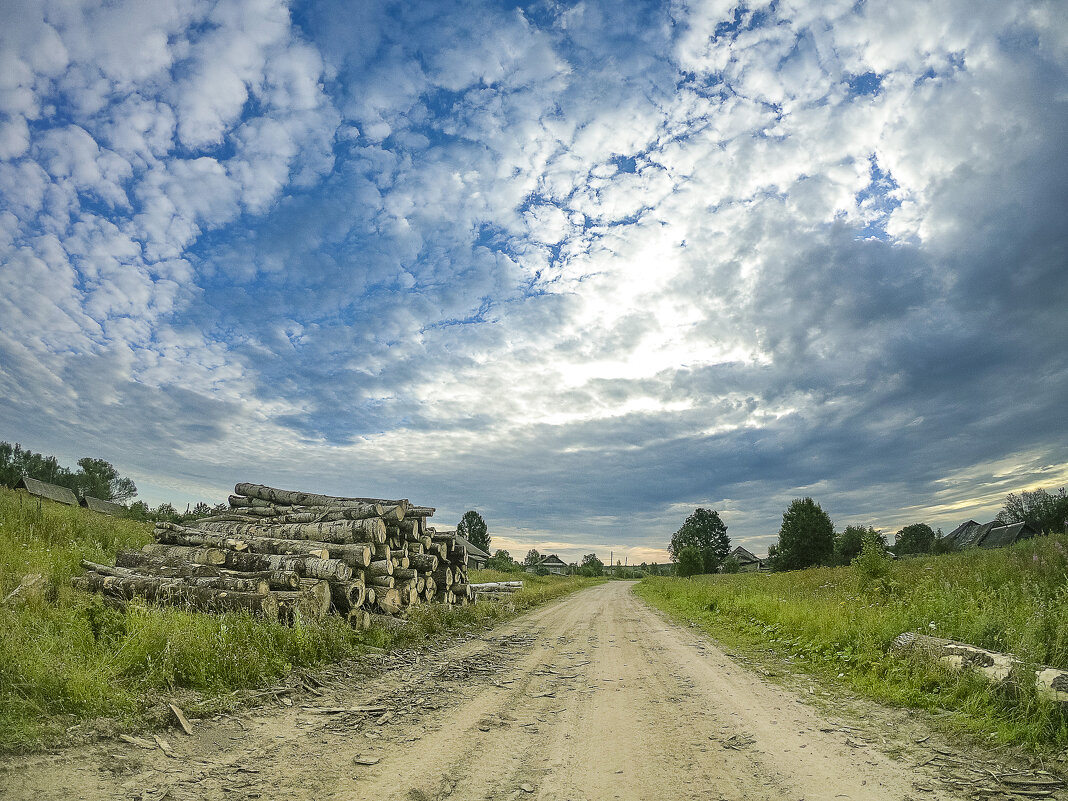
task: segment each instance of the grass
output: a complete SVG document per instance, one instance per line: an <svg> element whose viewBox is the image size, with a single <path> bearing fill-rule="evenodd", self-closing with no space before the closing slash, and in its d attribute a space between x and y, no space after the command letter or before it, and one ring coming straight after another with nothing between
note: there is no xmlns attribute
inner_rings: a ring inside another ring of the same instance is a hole
<svg viewBox="0 0 1068 801"><path fill-rule="evenodd" d="M1063 710L1035 696L1034 687L1022 686L1011 692L994 691L974 674L955 674L936 665L911 663L888 655L891 640L904 631L920 632L1013 653L1027 663L1068 669L1068 539L1062 534L1024 542L1009 548L896 561L870 560L849 567L813 569L786 573L701 576L697 579L647 578L637 588L642 597L680 619L697 623L722 642L758 657L778 660L886 703L930 710L953 710L952 725L998 743L1022 744L1038 750L1068 745L1068 720Z"/></svg>
<svg viewBox="0 0 1068 801"><path fill-rule="evenodd" d="M151 540L151 525L107 517L87 510L34 499L23 493L0 488L0 599L16 588L27 574L44 574L48 589L19 604L0 606L0 751L26 751L60 743L68 729L138 729L159 720L165 699L179 697L188 711L202 714L232 707L240 701L234 692L266 687L300 666L310 668L355 655L367 646L390 648L412 645L428 637L494 623L595 582L591 580L522 575L526 586L507 603L481 603L464 607L423 606L412 610L409 626L402 632L355 631L339 618L293 628L241 614L207 615L174 608L158 608L132 603L122 612L107 606L101 598L72 590L69 578L80 573L79 559L112 564L116 550L139 547ZM473 571L471 581L509 580L517 576Z"/></svg>

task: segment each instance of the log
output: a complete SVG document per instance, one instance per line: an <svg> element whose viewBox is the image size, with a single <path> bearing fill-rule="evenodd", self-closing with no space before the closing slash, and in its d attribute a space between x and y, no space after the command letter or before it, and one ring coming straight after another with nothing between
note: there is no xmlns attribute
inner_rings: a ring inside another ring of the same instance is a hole
<svg viewBox="0 0 1068 801"><path fill-rule="evenodd" d="M311 556L259 554L242 553L229 551L224 553L225 566L233 570L245 572L276 571L289 571L297 573L301 578L315 578L329 580L350 580L352 576L352 568L339 560L333 559L322 559Z"/></svg>
<svg viewBox="0 0 1068 801"><path fill-rule="evenodd" d="M116 567L135 568L141 573L168 577L199 576L215 576L222 575L220 568L213 565L196 563L185 558L173 557L160 558L140 551L123 550L118 552L116 556Z"/></svg>
<svg viewBox="0 0 1068 801"><path fill-rule="evenodd" d="M375 588L375 606L382 612L386 614L397 614L402 611L403 607L399 591L395 589L379 588Z"/></svg>
<svg viewBox="0 0 1068 801"><path fill-rule="evenodd" d="M142 547L142 552L149 556L164 559L177 559L197 564L221 566L226 560L226 553L223 549L202 547L190 548L182 546L173 546L153 544L149 544Z"/></svg>
<svg viewBox="0 0 1068 801"><path fill-rule="evenodd" d="M277 601L269 594L237 592L188 585L180 580L157 577L118 577L92 573L74 578L71 585L81 589L86 589L124 600L139 598L161 605L186 606L195 610L212 612L245 611L270 619L276 619L278 615Z"/></svg>
<svg viewBox="0 0 1068 801"><path fill-rule="evenodd" d="M438 569L430 573L439 589L447 589L453 584L454 576L452 569L447 565L439 565Z"/></svg>
<svg viewBox="0 0 1068 801"><path fill-rule="evenodd" d="M364 609L356 608L350 611L348 615L348 622L355 628L364 631L368 630L371 626L371 614Z"/></svg>
<svg viewBox="0 0 1068 801"><path fill-rule="evenodd" d="M409 567L424 572L435 572L438 568L438 559L436 555L409 552L408 561L409 559Z"/></svg>
<svg viewBox="0 0 1068 801"><path fill-rule="evenodd" d="M408 620L387 615L372 613L369 616L369 626L382 628L391 631L397 631L405 629L409 624Z"/></svg>
<svg viewBox="0 0 1068 801"><path fill-rule="evenodd" d="M269 570L250 572L243 572L225 569L220 569L220 575L237 578L256 579L267 581L269 589L276 590L294 590L300 588L300 575L293 571L281 570Z"/></svg>
<svg viewBox="0 0 1068 801"><path fill-rule="evenodd" d="M396 582L392 575L378 575L376 576L369 576L366 580L367 585L377 588L382 588L386 589L394 587Z"/></svg>
<svg viewBox="0 0 1068 801"><path fill-rule="evenodd" d="M391 576L394 571L393 565L391 559L380 559L382 560L372 561L367 568L366 572L368 576L383 576L381 575Z"/></svg>
<svg viewBox="0 0 1068 801"><path fill-rule="evenodd" d="M277 600L280 619L291 625L296 625L305 620L322 620L329 613L332 600L332 595L329 583L325 581L317 581L305 586L300 590L291 592L277 591L269 594Z"/></svg>
<svg viewBox="0 0 1068 801"><path fill-rule="evenodd" d="M393 576L397 581L405 581L417 579L419 574L417 570L410 568L394 567Z"/></svg>
<svg viewBox="0 0 1068 801"><path fill-rule="evenodd" d="M158 543L170 545L190 546L195 547L199 546L242 551L248 550L248 545L244 540L231 537L218 533L193 529L183 530L175 528L164 529L158 528L154 532L154 536Z"/></svg>
<svg viewBox="0 0 1068 801"><path fill-rule="evenodd" d="M509 581L505 582L490 582L471 584L474 589L479 591L498 590L504 592L514 592L523 588L523 581Z"/></svg>
<svg viewBox="0 0 1068 801"><path fill-rule="evenodd" d="M201 522L198 528L207 531L213 531L236 537L266 537L279 539L308 540L334 544L350 544L358 542L385 542L385 525L380 518L369 518L358 520L344 520L320 523L244 523L219 521L215 522Z"/></svg>
<svg viewBox="0 0 1068 801"><path fill-rule="evenodd" d="M984 649L969 644L911 632L906 632L895 638L890 647L891 653L905 657L933 660L956 671L973 669L993 684L1001 686L1010 686L1016 683L1034 681L1038 695L1059 704L1068 704L1068 671L1043 665L1033 670L1013 655Z"/></svg>
<svg viewBox="0 0 1068 801"><path fill-rule="evenodd" d="M341 615L348 615L352 609L360 607L364 602L366 595L366 586L361 582L353 581L343 582L333 581L329 583L333 606Z"/></svg>
<svg viewBox="0 0 1068 801"><path fill-rule="evenodd" d="M247 483L240 483L235 486L235 493L242 496L259 499L281 504L313 506L323 506L372 503L396 506L408 506L408 501L401 499L393 500L331 496L272 488L267 486Z"/></svg>
<svg viewBox="0 0 1068 801"><path fill-rule="evenodd" d="M238 592L250 592L258 594L266 594L269 589L268 583L265 579L249 578L237 578L225 576L209 576L199 577L187 576L180 579L183 583L194 586ZM106 566L81 559L80 563L83 568L101 575L124 578L147 577L130 568Z"/></svg>
<svg viewBox="0 0 1068 801"><path fill-rule="evenodd" d="M471 585L464 583L454 583L450 588L454 595L465 600L473 600L475 591L471 587Z"/></svg>

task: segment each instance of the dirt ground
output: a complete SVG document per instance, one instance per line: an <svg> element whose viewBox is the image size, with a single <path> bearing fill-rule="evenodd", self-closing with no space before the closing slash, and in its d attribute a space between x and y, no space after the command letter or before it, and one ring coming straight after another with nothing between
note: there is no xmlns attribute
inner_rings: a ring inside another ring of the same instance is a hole
<svg viewBox="0 0 1068 801"><path fill-rule="evenodd" d="M1039 771L1007 766L992 753L964 753L927 729L920 717L803 685L787 691L695 631L673 624L638 600L629 583L612 582L577 593L496 628L431 647L347 662L306 681L307 688L279 695L270 705L237 715L193 722L192 737L175 729L126 741L109 740L48 754L0 760L1 799L259 799L490 800L599 801L603 799L799 800L1066 797L1056 779Z"/></svg>

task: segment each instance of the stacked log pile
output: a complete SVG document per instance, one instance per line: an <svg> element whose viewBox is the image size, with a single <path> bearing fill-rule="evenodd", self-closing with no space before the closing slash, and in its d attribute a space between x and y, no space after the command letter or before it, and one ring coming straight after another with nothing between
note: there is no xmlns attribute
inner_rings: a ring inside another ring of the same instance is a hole
<svg viewBox="0 0 1068 801"><path fill-rule="evenodd" d="M199 520L191 527L163 522L155 524L155 542L137 551L119 551L114 567L82 561L88 573L75 579L75 585L122 601L138 597L160 604L179 605L203 611L244 611L289 622L337 613L362 629L387 617L403 617L408 609L422 603L466 604L475 601L475 592L467 580L467 553L453 531L439 531L427 524L435 509L412 505L406 500L340 497L282 490L253 484L237 484L228 512Z"/></svg>
<svg viewBox="0 0 1068 801"><path fill-rule="evenodd" d="M475 592L477 600L502 600L506 599L523 588L523 581L508 581L506 582L495 582L475 584L470 585Z"/></svg>

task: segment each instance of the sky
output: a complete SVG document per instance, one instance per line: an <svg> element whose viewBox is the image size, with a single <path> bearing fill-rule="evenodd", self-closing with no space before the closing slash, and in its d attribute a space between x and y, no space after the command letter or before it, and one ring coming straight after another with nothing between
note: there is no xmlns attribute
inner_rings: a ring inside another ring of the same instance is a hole
<svg viewBox="0 0 1068 801"><path fill-rule="evenodd" d="M792 498L813 496L841 527L870 524L889 534L914 521L949 530L967 518L991 519L1009 492L1068 484L1068 16L1060 2L959 0L871 2L426 2L226 0L8 1L0 4L0 438L73 462L84 455L110 460L149 503L221 502L240 480L347 496L402 497L439 509L432 522L450 527L470 508L488 520L493 548L662 562L669 537L698 505L718 509L734 543L764 554Z"/></svg>

